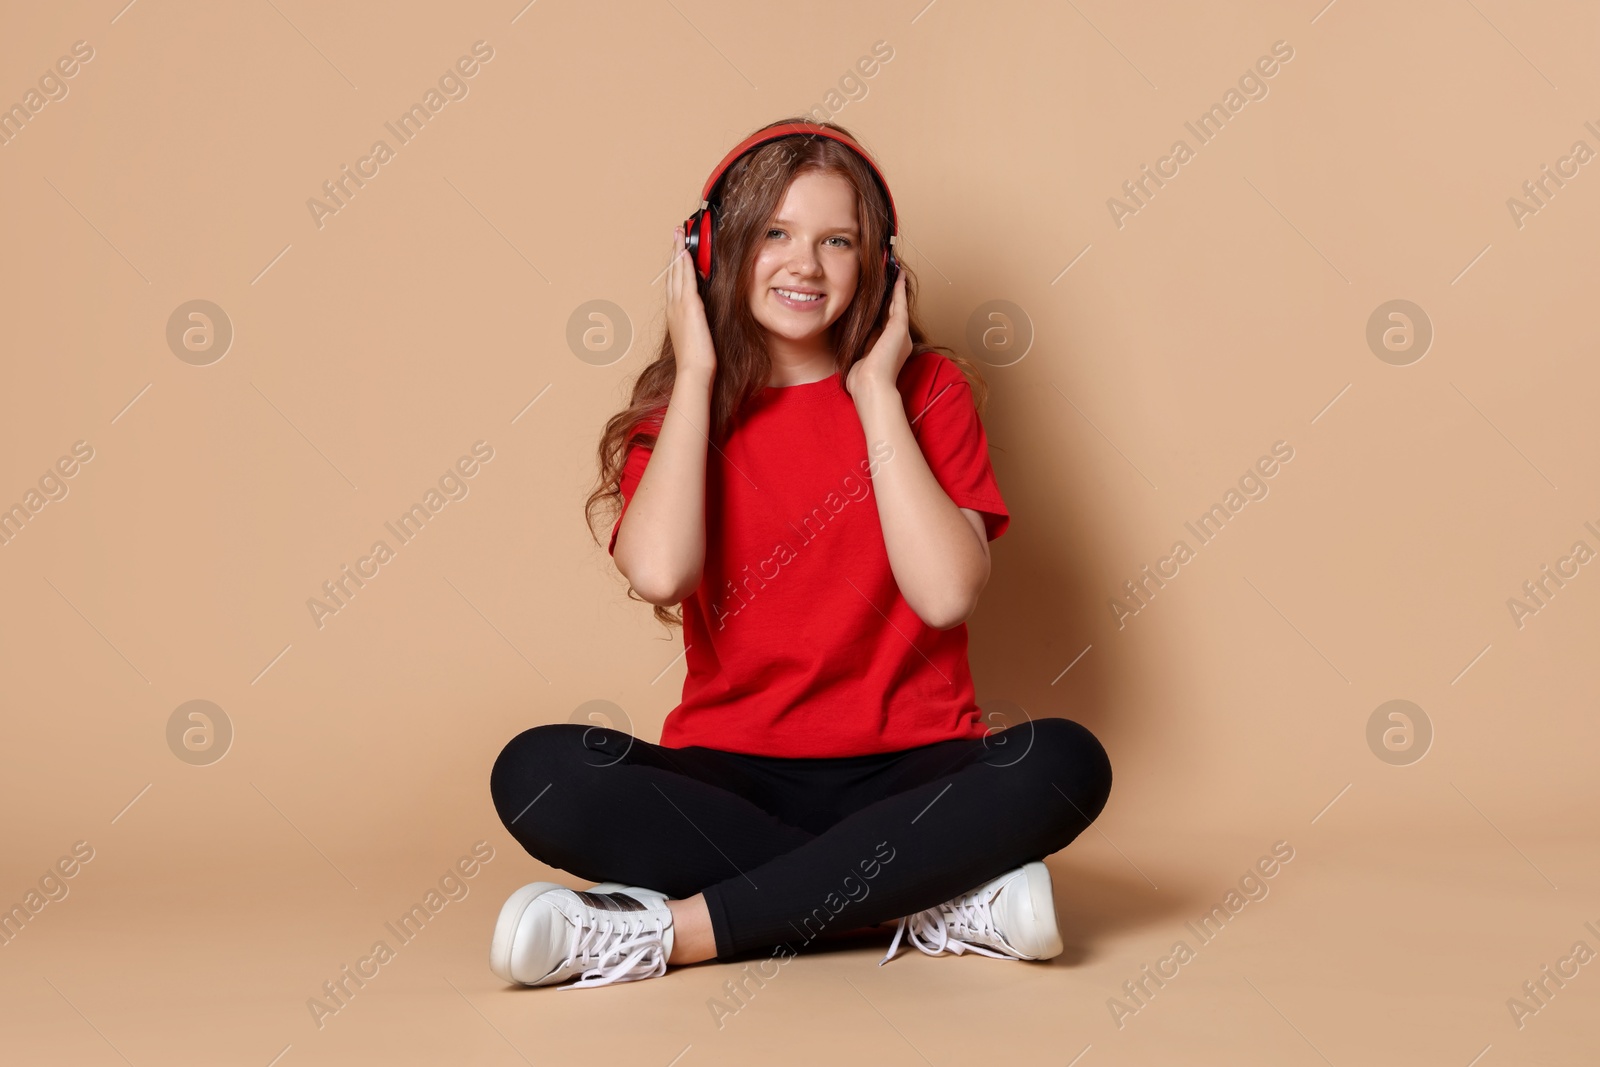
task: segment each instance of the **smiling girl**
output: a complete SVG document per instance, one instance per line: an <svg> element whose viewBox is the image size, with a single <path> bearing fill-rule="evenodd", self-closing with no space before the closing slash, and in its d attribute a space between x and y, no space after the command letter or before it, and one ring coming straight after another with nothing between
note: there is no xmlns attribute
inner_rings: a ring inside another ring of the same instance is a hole
<svg viewBox="0 0 1600 1067"><path fill-rule="evenodd" d="M790 955L819 937L899 920L886 963L905 934L921 951L1040 961L1061 953L1046 857L1074 840L1104 808L1112 780L1107 754L1087 728L1065 718L1029 721L991 732L981 721L968 662L966 624L990 575L989 543L1009 526L978 411L986 390L965 362L928 344L914 312L916 280L894 257L898 219L882 174L843 126L792 119L766 126L731 151L705 187L703 211L675 230L666 281L666 337L599 443L600 484L587 504L620 501L609 547L618 570L662 622L683 625L687 678L656 745L617 730L564 723L526 729L502 750L490 776L494 804L509 832L539 861L601 884L582 891L538 881L515 891L499 913L490 967L509 982L577 988L657 976L672 966L766 950Z"/></svg>

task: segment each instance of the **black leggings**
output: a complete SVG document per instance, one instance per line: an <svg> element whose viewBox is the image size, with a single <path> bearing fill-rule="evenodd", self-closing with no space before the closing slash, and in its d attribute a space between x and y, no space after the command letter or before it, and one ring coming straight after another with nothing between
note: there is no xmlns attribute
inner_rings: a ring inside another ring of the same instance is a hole
<svg viewBox="0 0 1600 1067"><path fill-rule="evenodd" d="M978 739L946 741L897 752L838 758L787 758L745 755L703 747L665 748L611 729L568 723L539 726L520 733L501 751L491 774L491 794L501 820L520 844L538 860L593 882L610 881L657 890L676 900L704 893L720 961L772 946L803 947L820 934L855 930L936 906L1026 862L1042 859L1073 841L1104 809L1113 777L1106 751L1088 729L1069 719L1029 721Z"/></svg>

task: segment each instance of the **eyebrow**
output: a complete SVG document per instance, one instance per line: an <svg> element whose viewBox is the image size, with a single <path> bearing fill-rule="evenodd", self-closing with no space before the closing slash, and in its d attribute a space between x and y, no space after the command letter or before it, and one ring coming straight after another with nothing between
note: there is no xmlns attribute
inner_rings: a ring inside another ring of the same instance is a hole
<svg viewBox="0 0 1600 1067"><path fill-rule="evenodd" d="M853 224L842 226L831 227L831 229L855 235L859 235L859 229ZM773 225L792 225L794 221L783 216L773 220Z"/></svg>

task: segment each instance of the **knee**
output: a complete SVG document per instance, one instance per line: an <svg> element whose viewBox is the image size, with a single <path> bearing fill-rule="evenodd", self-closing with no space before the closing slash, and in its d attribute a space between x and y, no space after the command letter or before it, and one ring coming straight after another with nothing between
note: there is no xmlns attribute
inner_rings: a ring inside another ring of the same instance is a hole
<svg viewBox="0 0 1600 1067"><path fill-rule="evenodd" d="M1112 772L1109 757L1101 743L1089 729L1070 719L1052 718L1032 721L1032 743L1029 753L1033 773L1041 779L1044 788L1058 797L1065 797L1086 823L1092 823L1104 808L1111 790Z"/></svg>
<svg viewBox="0 0 1600 1067"><path fill-rule="evenodd" d="M490 778L490 793L502 820L511 819L547 784L552 782L582 749L583 735L587 728L579 724L558 723L533 727L518 734L503 747L494 763Z"/></svg>
<svg viewBox="0 0 1600 1067"><path fill-rule="evenodd" d="M541 806L569 804L571 795L590 795L598 783L584 777L627 761L637 741L630 733L579 723L558 723L538 726L523 731L506 744L495 761L490 778L490 792L498 813L508 826L548 789L555 794Z"/></svg>

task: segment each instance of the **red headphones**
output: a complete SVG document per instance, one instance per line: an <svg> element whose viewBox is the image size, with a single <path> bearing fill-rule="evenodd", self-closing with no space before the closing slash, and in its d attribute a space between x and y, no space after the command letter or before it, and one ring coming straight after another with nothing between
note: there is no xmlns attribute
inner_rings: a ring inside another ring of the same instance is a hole
<svg viewBox="0 0 1600 1067"><path fill-rule="evenodd" d="M730 151L712 173L703 189L701 207L685 222L685 245L700 279L710 281L712 266L712 237L715 219L720 210L720 184L728 170L743 156L772 141L791 136L826 137L850 148L866 163L889 207L889 235L884 249L883 260L887 284L886 303L891 295L900 269L894 253L898 233L897 214L887 185L876 165L860 146L837 132L810 122L783 123L757 132Z"/></svg>

